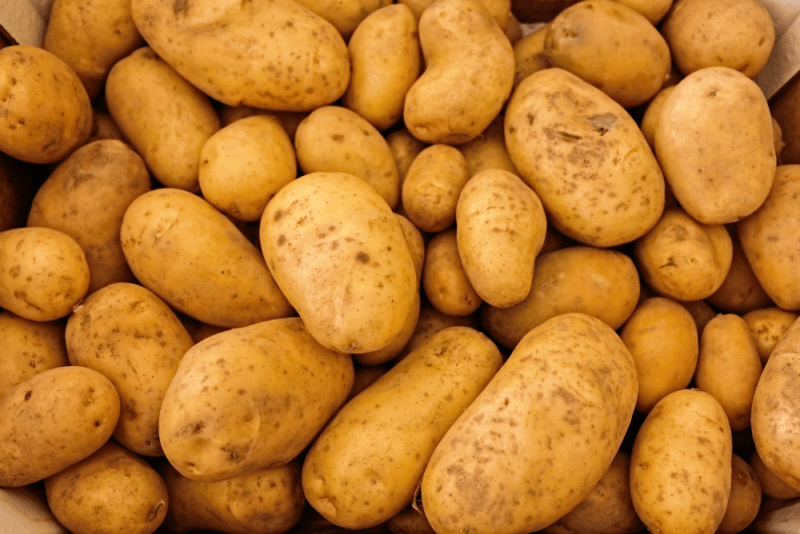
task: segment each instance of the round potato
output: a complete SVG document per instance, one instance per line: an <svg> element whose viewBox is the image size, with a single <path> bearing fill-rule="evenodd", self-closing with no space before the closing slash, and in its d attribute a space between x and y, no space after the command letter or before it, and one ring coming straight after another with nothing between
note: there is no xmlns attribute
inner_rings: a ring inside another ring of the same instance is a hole
<svg viewBox="0 0 800 534"><path fill-rule="evenodd" d="M727 313L733 313L742 315L754 310L770 307L774 304L761 286L752 269L735 235L732 238L733 251L731 266L725 279L720 287L711 295L704 300L717 309Z"/></svg>
<svg viewBox="0 0 800 534"><path fill-rule="evenodd" d="M468 315L476 311L483 301L470 283L459 254L457 239L457 230L453 228L433 237L427 246L422 279L422 285L429 302L438 310L446 315L459 316Z"/></svg>
<svg viewBox="0 0 800 534"><path fill-rule="evenodd" d="M510 12L511 4L511 0L481 0L481 2L490 13L500 28L506 30L509 19L514 16ZM412 11L417 19L421 17L424 11L433 4L436 0L398 0L398 3L407 5Z"/></svg>
<svg viewBox="0 0 800 534"><path fill-rule="evenodd" d="M756 344L761 362L763 367L767 362L771 353L783 335L788 329L800 316L798 313L786 311L776 307L754 310L742 316L748 326Z"/></svg>
<svg viewBox="0 0 800 534"><path fill-rule="evenodd" d="M758 513L762 499L762 491L760 482L753 470L744 459L733 453L732 458L732 470L731 491L726 512L715 534L738 534L750 525Z"/></svg>

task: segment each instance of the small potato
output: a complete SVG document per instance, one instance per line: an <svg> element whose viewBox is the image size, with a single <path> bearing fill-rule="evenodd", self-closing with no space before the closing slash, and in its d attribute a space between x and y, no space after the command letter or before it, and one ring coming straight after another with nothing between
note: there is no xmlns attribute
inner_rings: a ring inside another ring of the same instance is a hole
<svg viewBox="0 0 800 534"><path fill-rule="evenodd" d="M750 416L754 393L760 377L762 368L755 343L744 320L736 314L720 315L708 322L701 336L699 356L695 378L697 388L710 394L718 401L727 414L732 431L742 431L750 425Z"/></svg>
<svg viewBox="0 0 800 534"><path fill-rule="evenodd" d="M640 127L651 149L655 151L655 133L659 120L661 111L668 96L674 91L675 85L663 88L648 104L647 108L641 122Z"/></svg>
<svg viewBox="0 0 800 534"><path fill-rule="evenodd" d="M686 388L693 378L697 364L699 351L698 332L692 316L682 305L661 297L653 297L645 301L637 307L620 332L620 336L633 357L636 364L639 386L636 410L643 413L649 413L657 402L672 392Z"/></svg>
<svg viewBox="0 0 800 534"><path fill-rule="evenodd" d="M468 315L476 311L483 301L473 287L470 282L460 258L457 241L457 232L455 228L436 234L427 245L423 272L422 283L426 295L430 303L438 310L446 315L459 316Z"/></svg>
<svg viewBox="0 0 800 534"><path fill-rule="evenodd" d="M204 144L201 151L198 180L204 198L218 209L234 219L249 222L259 221L268 202L281 188L297 177L297 165L292 142L278 121L268 116L254 116L239 120L215 133Z"/></svg>
<svg viewBox="0 0 800 534"><path fill-rule="evenodd" d="M48 51L32 46L17 45L3 48L0 52L0 136L0 151L22 161L40 164L58 162L85 143L90 136L92 123L92 112L90 100L79 78L66 63Z"/></svg>
<svg viewBox="0 0 800 534"><path fill-rule="evenodd" d="M413 261L417 278L417 283L419 285L423 271L425 252L425 243L422 235L415 225L405 217L395 213L395 217L400 226Z"/></svg>
<svg viewBox="0 0 800 534"><path fill-rule="evenodd" d="M657 26L667 14L673 4L673 0L614 0L627 6L645 17L652 25Z"/></svg>
<svg viewBox="0 0 800 534"><path fill-rule="evenodd" d="M747 324L754 339L755 340L762 366L765 366L774 348L788 328L800 317L798 313L786 311L776 307L754 310L742 316Z"/></svg>
<svg viewBox="0 0 800 534"><path fill-rule="evenodd" d="M800 490L795 490L769 470L761 458L757 450L752 453L749 460L749 464L759 481L763 494L778 499L786 500L800 497Z"/></svg>
<svg viewBox="0 0 800 534"><path fill-rule="evenodd" d="M732 243L733 249L731 266L721 286L711 295L704 299L713 307L723 312L742 315L754 310L768 307L775 305L761 286L734 234Z"/></svg>
<svg viewBox="0 0 800 534"><path fill-rule="evenodd" d="M392 4L392 0L294 0L299 4L331 23L345 39L350 38L351 42L355 32L371 14Z"/></svg>
<svg viewBox="0 0 800 534"><path fill-rule="evenodd" d="M402 192L402 205L409 220L422 231L432 233L440 232L450 227L456 220L456 210L459 196L466 183L471 179L465 158L456 148L442 144L436 144L425 149L414 159L403 183Z"/></svg>
<svg viewBox="0 0 800 534"><path fill-rule="evenodd" d="M119 397L112 383L100 374L87 368L67 366L45 371L16 386L0 403L0 487L18 487L38 481L57 473L89 456L100 448L110 437L117 423L120 411Z"/></svg>
<svg viewBox="0 0 800 534"><path fill-rule="evenodd" d="M513 47L515 62L514 89L524 80L524 79L538 71L550 68L544 50L544 42L547 31L547 26L543 26L537 30L518 41Z"/></svg>
<svg viewBox="0 0 800 534"><path fill-rule="evenodd" d="M393 132L386 136L386 140L392 152L399 174L401 188L410 167L418 155L427 145L414 137L405 129L401 129Z"/></svg>
<svg viewBox="0 0 800 534"><path fill-rule="evenodd" d="M48 504L57 520L74 534L115 534L121 532L133 534L152 534L164 521L169 505L167 486L157 472L146 462L131 452L110 441L91 456L46 479L44 483Z"/></svg>
<svg viewBox="0 0 800 534"><path fill-rule="evenodd" d="M722 224L706 225L696 221L680 208L668 208L654 228L636 242L634 254L639 272L648 286L661 295L679 301L694 301L703 299L711 295L721 286L730 268L732 257L732 239Z"/></svg>
<svg viewBox="0 0 800 534"><path fill-rule="evenodd" d="M732 472L731 491L726 512L715 534L738 534L750 525L758 513L762 499L762 491L760 482L753 470L744 459L733 453L732 458Z"/></svg>
<svg viewBox="0 0 800 534"><path fill-rule="evenodd" d="M637 513L650 531L665 534L714 534L726 511L731 486L732 438L726 414L717 401L709 394L696 390L679 390L663 398L648 415L636 437L632 451L630 483L632 499Z"/></svg>
<svg viewBox="0 0 800 534"><path fill-rule="evenodd" d="M33 321L19 317L8 311L2 311L0 315L0 337L3 341L0 347L0 402L19 384L42 372L69 364L64 338L64 326L58 322L43 322Z"/></svg>
<svg viewBox="0 0 800 534"><path fill-rule="evenodd" d="M479 137L458 147L465 159L470 176L474 176L480 172L489 169L501 169L518 176L518 171L511 160L505 145L503 120L503 116L498 116L482 133Z"/></svg>
<svg viewBox="0 0 800 534"><path fill-rule="evenodd" d="M27 319L38 321L51 321L68 315L74 306L86 295L90 280L89 268L84 252L76 241L64 233L48 228L17 228L0 233L0 307Z"/></svg>
<svg viewBox="0 0 800 534"><path fill-rule="evenodd" d="M295 138L297 161L304 174L319 172L341 172L356 176L368 184L384 199L392 210L397 206L400 196L399 174L392 154L387 142L369 122L351 110L335 106L326 106L313 111L299 126Z"/></svg>
<svg viewBox="0 0 800 534"><path fill-rule="evenodd" d="M517 176L501 169L489 169L475 175L466 185L459 196L456 215L458 251L465 272L471 284L482 300L497 308L507 308L524 300L530 292L534 269L534 262L544 242L547 224L545 212L537 195Z"/></svg>

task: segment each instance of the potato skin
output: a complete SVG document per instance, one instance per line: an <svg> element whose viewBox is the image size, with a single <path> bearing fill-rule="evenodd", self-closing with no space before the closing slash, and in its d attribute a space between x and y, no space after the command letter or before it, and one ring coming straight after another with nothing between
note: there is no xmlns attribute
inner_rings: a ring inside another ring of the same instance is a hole
<svg viewBox="0 0 800 534"><path fill-rule="evenodd" d="M754 471L743 458L733 453L732 458L732 470L731 491L725 515L717 530L717 534L738 534L750 525L758 513L762 500L762 494L761 485Z"/></svg>
<svg viewBox="0 0 800 534"><path fill-rule="evenodd" d="M75 534L110 534L120 532L135 534L152 534L164 520L169 504L169 498L166 485L157 472L147 462L110 440L91 456L46 479L44 483L48 503L57 520Z"/></svg>
<svg viewBox="0 0 800 534"><path fill-rule="evenodd" d="M501 169L518 176L519 173L511 160L506 147L504 136L504 120L503 116L497 116L492 122L482 133L479 137L458 147L465 159L471 178L486 169Z"/></svg>
<svg viewBox="0 0 800 534"><path fill-rule="evenodd" d="M434 236L427 245L422 280L423 289L430 303L438 310L446 315L457 316L464 316L475 312L483 302L471 284L462 263L458 249L457 232L455 227Z"/></svg>
<svg viewBox="0 0 800 534"><path fill-rule="evenodd" d="M487 337L472 329L457 327L444 330L434 335L341 409L316 440L306 456L303 467L303 488L309 503L332 523L350 529L368 528L386 521L411 503L429 458L447 430L490 381L502 364L500 352Z"/></svg>
<svg viewBox="0 0 800 534"><path fill-rule="evenodd" d="M391 4L392 0L294 0L299 4L312 11L332 24L345 39L352 37L357 29L370 14Z"/></svg>
<svg viewBox="0 0 800 534"><path fill-rule="evenodd" d="M426 469L422 482L423 509L432 527L439 534L461 533L473 528L474 533L521 534L538 530L554 522L576 506L588 495L607 470L618 450L630 422L637 396L636 372L632 358L615 332L599 320L583 314L568 313L549 320L527 334L491 382L453 425L437 447Z"/></svg>
<svg viewBox="0 0 800 534"><path fill-rule="evenodd" d="M725 279L717 291L705 299L711 305L723 312L743 315L753 310L767 308L774 304L759 283L735 234L732 234L732 240L733 250L731 266Z"/></svg>
<svg viewBox="0 0 800 534"><path fill-rule="evenodd" d="M788 329L800 316L798 313L786 311L776 307L772 307L752 311L742 316L748 326L755 341L763 368L768 360L771 353L783 335Z"/></svg>
<svg viewBox="0 0 800 534"><path fill-rule="evenodd" d="M0 402L0 487L18 487L38 481L61 471L94 453L109 439L116 425L120 411L119 396L110 381L97 372L81 367L66 366L45 371L18 385Z"/></svg>
<svg viewBox="0 0 800 534"><path fill-rule="evenodd" d="M749 464L759 480L763 494L773 498L783 500L794 499L800 497L800 490L795 490L766 467L757 450L753 450L749 460Z"/></svg>
<svg viewBox="0 0 800 534"><path fill-rule="evenodd" d="M515 66L514 89L526 78L534 73L549 67L544 51L544 41L547 31L547 25L528 35L513 45L513 50L515 58Z"/></svg>

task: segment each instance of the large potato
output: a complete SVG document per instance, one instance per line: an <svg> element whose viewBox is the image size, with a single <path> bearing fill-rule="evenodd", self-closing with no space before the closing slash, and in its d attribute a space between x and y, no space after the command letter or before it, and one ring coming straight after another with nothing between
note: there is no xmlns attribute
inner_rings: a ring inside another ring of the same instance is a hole
<svg viewBox="0 0 800 534"><path fill-rule="evenodd" d="M412 304L417 284L414 264L400 226L386 203L374 189L357 177L342 173L313 173L299 178L282 189L269 203L261 220L260 239L267 264L281 290L296 309L311 333L323 346L340 352L353 353L371 352L387 345L400 333Z"/></svg>
<svg viewBox="0 0 800 534"><path fill-rule="evenodd" d="M238 0L181 0L176 3L165 3L160 0L133 0L131 6L134 21L148 44L187 80L210 97L230 106L242 105L274 110L306 111L334 102L343 94L348 84L350 72L348 52L342 37L330 23L292 0L275 0L268 2L242 2Z"/></svg>

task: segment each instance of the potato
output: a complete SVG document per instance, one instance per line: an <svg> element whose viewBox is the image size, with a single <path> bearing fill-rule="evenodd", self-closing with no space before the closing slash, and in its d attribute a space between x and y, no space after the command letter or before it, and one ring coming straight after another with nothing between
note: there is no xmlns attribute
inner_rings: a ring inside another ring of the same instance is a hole
<svg viewBox="0 0 800 534"><path fill-rule="evenodd" d="M514 72L514 56L510 43L489 13L478 0L441 0L423 13L419 25L420 41L426 67L425 71L407 93L404 105L404 119L406 128L417 138L426 143L461 144L476 138L500 112L512 89Z"/></svg>
<svg viewBox="0 0 800 534"><path fill-rule="evenodd" d="M108 140L91 143L80 148L58 166L37 192L28 216L27 226L52 228L72 237L83 248L89 268L90 280L87 295L114 282L135 282L133 274L127 264L122 248L119 235L125 211L134 200L150 190L150 177L142 158L121 141Z"/></svg>
<svg viewBox="0 0 800 534"><path fill-rule="evenodd" d="M94 453L109 439L117 423L120 411L119 398L111 382L100 374L87 368L66 366L44 371L19 384L0 401L0 487L19 487L41 480L61 471Z"/></svg>
<svg viewBox="0 0 800 534"><path fill-rule="evenodd" d="M468 315L476 311L483 301L471 284L462 263L458 249L456 228L452 228L433 237L427 246L422 279L423 289L430 303L438 310L446 315L459 316Z"/></svg>
<svg viewBox="0 0 800 534"><path fill-rule="evenodd" d="M724 312L742 315L754 310L770 307L774 304L759 283L734 233L733 238L733 252L731 266L725 279L717 291L705 299L707 302L717 309Z"/></svg>
<svg viewBox="0 0 800 534"><path fill-rule="evenodd" d="M673 0L614 0L627 6L645 17L652 25L657 26L669 11L673 3Z"/></svg>
<svg viewBox="0 0 800 534"><path fill-rule="evenodd" d="M352 388L347 399L349 401L368 387L384 374L387 372L387 368L381 365L376 365L367 367L355 366L354 369L354 380Z"/></svg>
<svg viewBox="0 0 800 534"><path fill-rule="evenodd" d="M618 451L607 471L585 499L575 508L553 524L543 529L545 534L633 534L642 530L644 526L637 515L632 503L629 483L630 457L626 452Z"/></svg>
<svg viewBox="0 0 800 534"><path fill-rule="evenodd" d="M668 208L654 228L636 242L634 251L637 267L646 284L660 295L679 301L693 301L703 299L713 294L722 284L729 270L732 259L732 241L725 227L720 224L708 225L697 222L680 208Z"/></svg>
<svg viewBox="0 0 800 534"><path fill-rule="evenodd" d="M249 222L259 221L268 202L281 188L297 177L297 166L294 149L291 141L278 121L268 116L254 116L239 120L215 133L203 145L200 157L198 181L204 198L218 209L234 219Z"/></svg>
<svg viewBox="0 0 800 534"><path fill-rule="evenodd" d="M91 133L92 113L90 100L79 78L69 66L53 54L37 47L18 45L3 48L0 52L0 125L0 150L17 159L38 164L58 162L86 142Z"/></svg>
<svg viewBox="0 0 800 534"><path fill-rule="evenodd" d="M773 115L772 119L773 135L773 139L777 162L778 165L782 165L782 159L781 157L782 151L786 144L783 137L783 133L779 123ZM772 115L772 109L771 112Z"/></svg>
<svg viewBox="0 0 800 534"><path fill-rule="evenodd" d="M397 206L400 195L399 176L393 156L387 142L372 125L356 113L345 108L334 106L326 106L318 109L311 113L299 126L295 138L295 146L298 163L304 174L319 172L336 172L347 173L358 177L368 184L384 199L392 210Z"/></svg>
<svg viewBox="0 0 800 534"><path fill-rule="evenodd" d="M638 306L623 327L620 336L633 357L636 365L639 386L636 410L647 414L662 398L671 393L686 388L693 378L697 364L699 351L698 332L691 314L681 305L671 300L660 297L654 297L646 300Z"/></svg>
<svg viewBox="0 0 800 534"><path fill-rule="evenodd" d="M775 346L789 327L800 317L800 314L793 312L789 312L776 307L750 311L742 317L747 324L754 339L755 340L762 366L766 365L766 363Z"/></svg>
<svg viewBox="0 0 800 534"><path fill-rule="evenodd" d="M468 327L476 330L480 329L479 321L476 314L472 314L464 316L453 316L444 314L428 303L421 304L419 316L415 329L410 339L399 355L395 359L393 363L398 363L430 337L438 332L447 328L457 326Z"/></svg>
<svg viewBox="0 0 800 534"><path fill-rule="evenodd" d="M401 352L413 335L418 321L421 302L420 293L415 291L414 299L405 319L403 327L399 334L390 343L384 347L375 351L353 355L354 361L361 365L367 366L374 365L379 365L388 362L397 356Z"/></svg>
<svg viewBox="0 0 800 534"><path fill-rule="evenodd" d="M401 228L414 265L418 285L419 285L423 271L425 252L425 245L423 237L421 233L412 222L402 215L395 213L395 217Z"/></svg>
<svg viewBox="0 0 800 534"><path fill-rule="evenodd" d="M418 140L410 134L407 129L399 129L385 136L394 157L400 179L401 186L413 161L417 156L427 145Z"/></svg>
<svg viewBox="0 0 800 534"><path fill-rule="evenodd" d="M405 95L420 75L422 61L416 19L409 8L401 4L391 5L386 1L386 6L372 13L364 19L353 34L348 45L351 61L351 79L342 101L343 105L362 116L378 130L383 131L393 125L402 117Z"/></svg>
<svg viewBox="0 0 800 534"><path fill-rule="evenodd" d="M58 322L38 322L22 318L4 310L0 315L0 337L3 341L0 351L0 402L19 384L42 372L69 364L64 338L64 326Z"/></svg>
<svg viewBox="0 0 800 534"><path fill-rule="evenodd" d="M755 78L767 62L775 41L775 29L770 14L762 4L755 0L676 0L670 12L663 21L662 32L670 47L676 65L685 76L704 68L721 66L737 70L749 78Z"/></svg>
<svg viewBox="0 0 800 534"><path fill-rule="evenodd" d="M86 3L80 0L56 0L52 4L43 47L67 63L76 73L86 90L90 99L95 99L101 92L108 73L116 62L128 55L143 44L143 40L132 19L130 2L126 0L116 0Z"/></svg>
<svg viewBox="0 0 800 534"><path fill-rule="evenodd" d="M632 500L637 513L650 531L665 534L713 534L722 520L728 503L731 485L732 439L727 417L719 403L709 394L696 390L680 390L667 395L651 411L637 434L632 451L630 482Z"/></svg>
<svg viewBox="0 0 800 534"><path fill-rule="evenodd" d="M160 472L168 488L171 499L164 525L171 532L183 532L197 530L211 530L232 534L279 534L288 530L299 520L305 505L300 478L301 466L299 461L293 461L281 466L259 470L224 481L216 482L202 482L189 479L181 475L167 461L161 465Z"/></svg>
<svg viewBox="0 0 800 534"><path fill-rule="evenodd" d="M425 471L421 487L424 511L432 527L438 534L461 533L469 531L516 534L532 532L548 526L577 506L592 490L612 463L630 422L637 396L636 372L632 358L618 336L604 323L587 315L569 313L549 320L527 334L486 388L456 421L437 447Z"/></svg>
<svg viewBox="0 0 800 534"><path fill-rule="evenodd" d="M346 40L352 36L356 30L370 14L392 4L392 0L294 0L299 4L318 15L332 24Z"/></svg>
<svg viewBox="0 0 800 534"><path fill-rule="evenodd" d="M769 470L766 466L756 450L750 456L749 464L758 479L764 495L778 499L794 499L800 497L800 490L795 490Z"/></svg>
<svg viewBox="0 0 800 534"><path fill-rule="evenodd" d="M436 144L422 150L410 166L402 187L402 204L407 217L421 231L432 233L440 232L452 226L456 219L456 210L459 196L466 183L471 179L465 158L456 148L442 144Z"/></svg>
<svg viewBox="0 0 800 534"><path fill-rule="evenodd" d="M118 127L111 116L106 112L93 108L92 127L91 134L86 143L87 144L97 141L106 140L116 140L128 144L127 140Z"/></svg>
<svg viewBox="0 0 800 534"><path fill-rule="evenodd" d="M550 223L564 235L586 244L601 247L614 246L632 241L650 230L660 218L664 204L664 180L657 162L637 125L624 109L601 91L564 70L553 68L540 71L526 78L515 91L507 107L505 118L505 137L508 151L521 176L535 191L544 205Z"/></svg>
<svg viewBox="0 0 800 534"><path fill-rule="evenodd" d="M509 15L505 30L505 34L512 46L512 47L523 38L523 33L521 25L518 19L514 15L513 13L509 13Z"/></svg>
<svg viewBox="0 0 800 534"><path fill-rule="evenodd" d="M509 19L513 16L510 12L511 0L481 0L482 4L490 13L500 28L506 30ZM398 0L398 3L407 5L410 8L417 19L421 17L425 10L433 4L436 0Z"/></svg>
<svg viewBox="0 0 800 534"><path fill-rule="evenodd" d="M413 261L400 226L387 204L376 191L359 178L343 173L313 173L299 178L281 190L269 203L262 218L260 236L264 258L278 285L297 311L314 338L326 348L345 353L365 353L384 348L402 331L417 285Z"/></svg>
<svg viewBox="0 0 800 534"><path fill-rule="evenodd" d="M718 314L703 300L697 300L699 301L679 302L692 316L696 324L699 338L708 322Z"/></svg>
<svg viewBox="0 0 800 534"><path fill-rule="evenodd" d="M303 463L303 490L310 504L332 523L350 529L368 528L386 521L410 504L429 458L447 430L490 381L502 364L501 356L496 346L485 336L472 329L457 327L444 330L434 335L339 411L311 447Z"/></svg>
<svg viewBox="0 0 800 534"><path fill-rule="evenodd" d="M86 295L90 282L89 268L84 252L75 240L63 233L49 228L19 228L0 232L0 307L27 319L38 321L51 321L68 315L74 306Z"/></svg>
<svg viewBox="0 0 800 534"><path fill-rule="evenodd" d="M202 322L221 327L240 327L266 320L289 316L294 312L266 266L262 255L236 228L227 218L199 197L178 189L164 188L142 195L131 204L125 215L120 235L125 256L136 278L173 308Z"/></svg>
<svg viewBox="0 0 800 534"><path fill-rule="evenodd" d="M465 272L471 284L482 300L495 307L506 308L523 301L530 292L534 270L534 262L544 242L547 224L546 217L541 202L534 192L517 176L501 169L489 169L476 174L462 190L457 204L457 236L458 252Z"/></svg>
<svg viewBox="0 0 800 534"><path fill-rule="evenodd" d="M720 524L717 530L717 534L737 534L749 526L755 518L759 510L762 498L762 492L760 483L754 471L740 456L732 454L732 471L731 490L727 508Z"/></svg>
<svg viewBox="0 0 800 534"><path fill-rule="evenodd" d="M515 88L526 78L534 73L549 67L544 51L544 41L547 31L547 26L545 25L521 39L513 46L513 50L515 58L515 73L513 86Z"/></svg>
<svg viewBox="0 0 800 534"><path fill-rule="evenodd" d="M579 312L598 318L614 329L620 328L636 307L640 290L639 279L633 262L626 256L618 252L587 247L571 247L536 257L531 289L527 297L517 305L503 309L485 305L481 312L482 323L486 333L496 342L512 350L528 332L546 321L564 313Z"/></svg>
<svg viewBox="0 0 800 534"><path fill-rule="evenodd" d="M159 434L166 458L183 476L203 482L215 482L239 476L259 469L282 465L294 459L312 440L344 402L353 384L353 367L351 357L326 349L314 339L298 317L263 322L221 333L193 346L185 355L163 401L159 421Z"/></svg>
<svg viewBox="0 0 800 534"><path fill-rule="evenodd" d="M518 176L519 173L511 160L505 145L504 134L503 117L497 116L479 137L458 147L465 159L471 177L487 169L502 169Z"/></svg>
<svg viewBox="0 0 800 534"><path fill-rule="evenodd" d="M655 133L659 120L661 111L668 96L674 91L675 85L664 88L656 94L648 104L640 125L641 130L647 141L651 149L655 151Z"/></svg>
<svg viewBox="0 0 800 534"><path fill-rule="evenodd" d="M133 19L149 46L189 82L211 98L230 106L242 105L279 111L308 111L335 101L343 94L348 84L350 72L348 52L342 37L330 23L292 0L277 0L269 2L216 2L208 0L186 0L174 5L155 0L133 0L131 6Z"/></svg>
<svg viewBox="0 0 800 534"><path fill-rule="evenodd" d="M436 534L430 525L422 512L409 506L388 520L386 523L387 528L394 534Z"/></svg>
<svg viewBox="0 0 800 534"><path fill-rule="evenodd" d="M799 250L798 243L800 239L800 225L796 224L797 218L797 207L800 202L800 166L788 165L777 168L773 185L766 200L754 213L737 224L737 232L741 246L761 286L767 294L780 308L790 311L800 310L800 274L794 265L794 259Z"/></svg>
<svg viewBox="0 0 800 534"><path fill-rule="evenodd" d="M257 115L267 115L279 122L293 143L297 127L310 114L305 112L294 112L266 110L244 106L229 106L222 104L219 109L220 120L223 127L228 126L239 120Z"/></svg>
<svg viewBox="0 0 800 534"><path fill-rule="evenodd" d="M110 441L91 456L46 479L44 483L49 505L57 520L74 534L108 534L122 532L133 534L152 534L164 520L169 504L167 486L157 472L145 461L119 445Z"/></svg>
<svg viewBox="0 0 800 534"><path fill-rule="evenodd" d="M598 88L625 108L635 107L648 101L660 90L671 67L670 51L667 43L656 29L645 17L626 5L608 0L583 0L559 13L549 24L544 41L544 53L548 64L552 67L565 69Z"/></svg>

